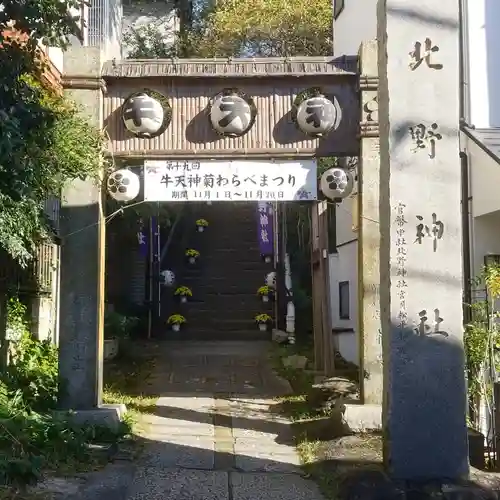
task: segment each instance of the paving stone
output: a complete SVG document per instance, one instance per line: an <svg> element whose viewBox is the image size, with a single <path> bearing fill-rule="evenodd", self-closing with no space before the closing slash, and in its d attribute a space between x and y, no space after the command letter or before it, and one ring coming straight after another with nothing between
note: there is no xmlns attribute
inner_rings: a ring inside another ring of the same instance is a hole
<svg viewBox="0 0 500 500"><path fill-rule="evenodd" d="M207 471L142 467L136 474L135 481L127 500L224 500L229 498L227 473L216 471Z"/></svg>
<svg viewBox="0 0 500 500"><path fill-rule="evenodd" d="M177 408L184 408L196 410L200 411L204 410L208 410L214 407L214 397L195 397L191 396L187 397L171 396L161 396L157 402L157 406L165 406Z"/></svg>
<svg viewBox="0 0 500 500"><path fill-rule="evenodd" d="M168 441L160 442L158 436L152 436L148 439L152 441L147 448L144 455L144 465L152 469L170 467L172 468L177 467L189 469L197 469L212 470L214 467L214 442L213 438L199 437L182 437L182 439L171 437Z"/></svg>
<svg viewBox="0 0 500 500"><path fill-rule="evenodd" d="M237 448L235 445L235 463L238 470L245 472L279 472L291 474L301 474L300 463L298 456L294 453L281 452L266 450L254 450L250 451L244 448Z"/></svg>
<svg viewBox="0 0 500 500"><path fill-rule="evenodd" d="M214 435L214 426L211 424L188 421L158 417L154 422L150 422L141 420L141 426L146 434L165 435L212 436Z"/></svg>
<svg viewBox="0 0 500 500"><path fill-rule="evenodd" d="M141 436L144 440L144 451L137 463L131 464L136 470L135 474L129 473L130 486L126 488L109 481L109 495L102 494L102 500L320 500L324 500L313 483L304 479L296 450L290 443L290 422L277 413L273 408L277 403L273 396L287 393L267 366L268 343L216 342L184 342L177 345L169 343L158 347L156 373L148 390L151 394L162 394L158 401L154 415L143 415L140 420ZM78 500L101 500L95 497L95 490L89 489L89 495Z"/></svg>
<svg viewBox="0 0 500 500"><path fill-rule="evenodd" d="M250 474L230 473L230 483L233 489L233 500L324 500L324 499L315 483L298 476L283 474Z"/></svg>

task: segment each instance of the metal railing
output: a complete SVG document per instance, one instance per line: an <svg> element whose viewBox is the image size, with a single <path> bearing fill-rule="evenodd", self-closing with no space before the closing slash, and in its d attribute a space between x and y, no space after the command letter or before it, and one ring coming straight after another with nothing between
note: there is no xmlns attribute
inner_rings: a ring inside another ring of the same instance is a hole
<svg viewBox="0 0 500 500"><path fill-rule="evenodd" d="M107 40L110 32L111 4L110 0L91 0L88 9L88 45L92 47L103 47Z"/></svg>

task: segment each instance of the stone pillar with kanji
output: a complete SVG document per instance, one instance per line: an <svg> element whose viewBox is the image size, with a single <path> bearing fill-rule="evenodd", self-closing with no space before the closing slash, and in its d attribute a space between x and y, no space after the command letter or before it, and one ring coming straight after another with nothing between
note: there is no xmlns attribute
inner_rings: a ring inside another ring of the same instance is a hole
<svg viewBox="0 0 500 500"><path fill-rule="evenodd" d="M445 478L457 479L469 474L468 458L462 317L461 202L461 184L459 154L459 8L457 0L424 0L416 3L412 0L379 0L378 11L379 74L380 176L381 285L380 292L384 372L384 402L385 462L390 475L404 480Z"/></svg>

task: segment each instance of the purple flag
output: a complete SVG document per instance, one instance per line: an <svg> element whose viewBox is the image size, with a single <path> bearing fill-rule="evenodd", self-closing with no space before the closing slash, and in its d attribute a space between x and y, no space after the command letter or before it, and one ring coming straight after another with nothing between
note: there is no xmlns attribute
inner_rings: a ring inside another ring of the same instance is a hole
<svg viewBox="0 0 500 500"><path fill-rule="evenodd" d="M146 258L148 255L148 251L147 236L142 220L140 220L138 229L137 233L137 237L139 248L139 253L142 257Z"/></svg>
<svg viewBox="0 0 500 500"><path fill-rule="evenodd" d="M258 202L257 209L258 225L257 223L258 231L258 237L260 252L261 256L272 256L274 248L273 243L273 213L272 204L269 202Z"/></svg>

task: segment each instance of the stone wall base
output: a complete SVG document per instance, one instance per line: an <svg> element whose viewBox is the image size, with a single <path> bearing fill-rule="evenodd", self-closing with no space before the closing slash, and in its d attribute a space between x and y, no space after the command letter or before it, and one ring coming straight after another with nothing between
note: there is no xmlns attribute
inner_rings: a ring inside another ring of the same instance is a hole
<svg viewBox="0 0 500 500"><path fill-rule="evenodd" d="M77 410L71 412L71 417L74 422L80 425L86 424L104 426L109 428L114 431L118 431L125 414L127 410L125 404L102 404L97 408L86 410Z"/></svg>

